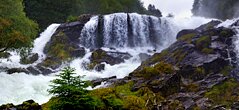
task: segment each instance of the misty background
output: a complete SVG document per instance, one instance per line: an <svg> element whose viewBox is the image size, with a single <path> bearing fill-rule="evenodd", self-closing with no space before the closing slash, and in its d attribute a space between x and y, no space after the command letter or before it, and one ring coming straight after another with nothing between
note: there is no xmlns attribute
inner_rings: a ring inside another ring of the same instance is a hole
<svg viewBox="0 0 239 110"><path fill-rule="evenodd" d="M176 16L177 17L188 17L192 15L191 11L193 4L194 0L142 0L142 3L143 1L145 7L148 7L149 4L152 4L162 12L163 16L167 16L170 13Z"/></svg>

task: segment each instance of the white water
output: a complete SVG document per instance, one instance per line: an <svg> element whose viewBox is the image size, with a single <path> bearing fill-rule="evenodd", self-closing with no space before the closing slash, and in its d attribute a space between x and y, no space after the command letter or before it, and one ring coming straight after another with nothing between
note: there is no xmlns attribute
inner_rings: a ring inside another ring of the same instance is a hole
<svg viewBox="0 0 239 110"><path fill-rule="evenodd" d="M76 72L80 75L86 75L85 79L103 78L113 76L117 76L117 78L122 78L126 76L140 65L141 61L139 60L138 53L147 53L152 55L153 53L147 51L155 49L149 41L149 27L148 29L149 22L145 19L151 18L153 23L154 31L159 34L158 38L159 40L156 48L158 52L167 47L171 44L176 40L176 34L182 29L189 29L194 28L200 25L209 21L208 19L200 18L189 18L185 19L169 18L162 18L160 19L155 17L143 15L143 16L134 13L130 15L132 19L133 35L135 36L133 41L134 47L128 47L129 42L126 33L129 31L125 25L127 14L120 13L118 14L113 14L104 16L104 46L103 50L111 51L128 52L133 56L131 59L127 60L123 63L113 66L106 64L105 70L101 72L91 71L86 70L82 67L84 62L85 63L89 62L89 58L91 54L88 49L87 54L82 58L78 58L66 65L76 68ZM49 81L55 78L54 73L50 76L41 76L43 75L36 76L28 75L23 73L8 75L4 72L0 72L0 104L6 103L10 103L19 104L26 100L32 99L41 104L47 102L51 96L47 92ZM37 53L42 57L38 62L42 61L45 56L43 50L46 44L50 39L53 34L59 25L60 24L53 24L48 27L47 30L43 32L39 38L34 41L34 47L32 51L33 53ZM98 17L96 16L91 19L85 26L82 31L82 37L84 34L84 40L80 42L87 47L96 47L96 42L94 34L92 34L96 32L98 24ZM22 65L19 63L20 59L19 55L14 55L17 54L13 52L9 62L8 59L0 59L0 67L26 67L26 65ZM109 34L113 27L115 29L114 36ZM115 50L111 50L108 48L112 46L117 47ZM110 40L113 36L116 39ZM140 42L135 42L136 39Z"/></svg>
<svg viewBox="0 0 239 110"><path fill-rule="evenodd" d="M47 91L48 88L49 90L49 81L53 79L55 77L49 76L44 76L40 75L38 76L28 75L24 73L18 73L10 75L9 75L4 72L0 72L0 104L4 104L9 103L19 104L26 100L33 99L41 104L46 102L49 100L50 96Z"/></svg>
<svg viewBox="0 0 239 110"><path fill-rule="evenodd" d="M84 28L82 30L81 36L85 36L86 37L82 37L81 42L81 44L85 44L86 47L90 47L91 43L92 45L92 47L96 47L95 43L96 39L95 40L96 36L96 31L98 24L98 16L94 16L96 17L92 17L89 22L86 23Z"/></svg>
<svg viewBox="0 0 239 110"><path fill-rule="evenodd" d="M43 33L41 33L40 37L35 40L34 43L34 48L32 50L33 53L38 53L39 57L40 57L38 62L41 61L45 58L45 54L43 52L44 48L48 41L49 42L51 38L51 37L59 26L61 25L59 24L54 24L50 25Z"/></svg>
<svg viewBox="0 0 239 110"><path fill-rule="evenodd" d="M239 18L233 18L235 19L227 20L224 22L218 25L217 27L222 27L231 28L236 32L236 36L233 43L234 43L234 47L235 45L234 49L237 56L237 62L239 62L239 25L237 26L231 26L238 21L239 21Z"/></svg>

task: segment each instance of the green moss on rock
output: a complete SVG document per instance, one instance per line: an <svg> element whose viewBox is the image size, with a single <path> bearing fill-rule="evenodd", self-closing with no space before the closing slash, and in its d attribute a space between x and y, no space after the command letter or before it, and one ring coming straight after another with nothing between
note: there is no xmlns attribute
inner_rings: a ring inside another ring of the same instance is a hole
<svg viewBox="0 0 239 110"><path fill-rule="evenodd" d="M209 47L211 42L211 38L209 36L205 35L206 36L201 36L200 38L196 40L195 44L197 48L199 48L201 50L204 48L208 48Z"/></svg>
<svg viewBox="0 0 239 110"><path fill-rule="evenodd" d="M239 87L239 83L233 79L229 79L224 82L220 84L215 86L210 90L206 93L205 92L205 97L207 97L212 100L214 104L225 105L229 108L230 106L231 108L232 103L236 101L239 101L239 97L238 93Z"/></svg>
<svg viewBox="0 0 239 110"><path fill-rule="evenodd" d="M102 88L93 90L90 94L100 99L104 104L101 109L115 109L134 110L147 110L152 108L155 101L158 103L164 99L160 94L156 94L151 91L150 89L146 88L141 88L140 90L136 91L131 91L132 85L133 87L134 82L131 81L127 83L122 85L116 86L117 85L110 87L106 88Z"/></svg>
<svg viewBox="0 0 239 110"><path fill-rule="evenodd" d="M0 58L6 58L10 57L10 53L6 52L0 52Z"/></svg>
<svg viewBox="0 0 239 110"><path fill-rule="evenodd" d="M179 38L178 40L188 42L186 43L191 43L192 42L192 38L197 35L195 34L197 33L191 33L184 35Z"/></svg>
<svg viewBox="0 0 239 110"><path fill-rule="evenodd" d="M144 67L142 70L135 73L132 73L139 77L142 77L148 79L153 77L158 76L165 74L171 74L175 72L174 69L174 67L170 64L162 62L159 63L151 67Z"/></svg>

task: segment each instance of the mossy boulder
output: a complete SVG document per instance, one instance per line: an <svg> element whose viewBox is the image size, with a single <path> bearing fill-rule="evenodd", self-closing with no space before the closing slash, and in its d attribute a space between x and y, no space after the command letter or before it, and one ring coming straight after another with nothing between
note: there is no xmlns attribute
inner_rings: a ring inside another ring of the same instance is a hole
<svg viewBox="0 0 239 110"><path fill-rule="evenodd" d="M2 110L42 110L42 109L41 105L40 105L32 100L27 100L29 101L24 101L23 103L18 105L8 104L1 105L0 108Z"/></svg>
<svg viewBox="0 0 239 110"><path fill-rule="evenodd" d="M26 57L20 59L20 63L23 64L31 64L37 61L39 57L37 53L34 53Z"/></svg>
<svg viewBox="0 0 239 110"><path fill-rule="evenodd" d="M10 57L10 53L6 52L0 52L0 58L6 58Z"/></svg>
<svg viewBox="0 0 239 110"><path fill-rule="evenodd" d="M184 30L178 33L176 42L166 49L159 53L154 54L152 57L142 63L134 72L130 73L130 76L124 79L131 80L135 82L132 89L136 91L142 88L146 87L150 89L153 93L159 93L166 98L167 102L166 100L161 108L174 107L170 109L211 109L216 107L224 102L230 102L229 109L233 103L227 99L216 99L212 100L209 98L208 100L209 95L205 95L214 92L206 92L212 89L231 78L235 78L233 74L237 72L233 70L237 67L237 63L231 61L237 61L236 52L235 54L233 40L235 36L235 33L233 29L222 27L215 27L221 22L217 21L212 21L193 30ZM157 65L161 63L163 68L157 68ZM214 103L214 100L222 100L220 103L216 101ZM226 89L230 91L230 87ZM221 96L219 94L214 96ZM228 103L224 104L227 106Z"/></svg>
<svg viewBox="0 0 239 110"><path fill-rule="evenodd" d="M107 109L111 108L116 109L135 110L149 110L155 108L155 106L159 106L159 104L165 99L159 94L153 93L150 89L146 88L141 88L140 90L136 91L132 91L131 89L134 83L135 82L130 81L121 85L111 85L111 87L96 89L92 91L91 92L90 94L101 100L103 102L104 102L102 106L99 108L103 109Z"/></svg>
<svg viewBox="0 0 239 110"><path fill-rule="evenodd" d="M45 53L47 57L46 58L41 64L42 66L49 67L53 69L55 69L59 67L63 62L69 61L75 58L82 57L85 55L85 50L84 48L79 46L78 44L80 43L79 40L82 27L83 29L84 24L78 21L76 22L74 22L63 24L60 26L51 38L51 39L47 44L44 49L44 53Z"/></svg>
<svg viewBox="0 0 239 110"><path fill-rule="evenodd" d="M105 51L101 49L96 49L98 50L93 51L91 56L90 58L90 62L87 67L87 69L94 69L99 70L100 70L100 71L105 69L103 68L99 68L101 69L97 68L99 67L103 64L100 63L106 63L112 65L123 63L124 61L132 57L131 55L127 53L117 52Z"/></svg>
<svg viewBox="0 0 239 110"><path fill-rule="evenodd" d="M216 105L226 105L224 106L228 109L230 109L231 106L232 108L233 103L239 101L239 95L237 91L239 90L239 83L233 79L228 79L215 86L206 92L204 95L211 100L212 100L213 104Z"/></svg>
<svg viewBox="0 0 239 110"><path fill-rule="evenodd" d="M7 69L6 73L7 71L7 74L19 73L24 72L25 73L29 73L29 71L28 71L24 68L10 68L12 69Z"/></svg>

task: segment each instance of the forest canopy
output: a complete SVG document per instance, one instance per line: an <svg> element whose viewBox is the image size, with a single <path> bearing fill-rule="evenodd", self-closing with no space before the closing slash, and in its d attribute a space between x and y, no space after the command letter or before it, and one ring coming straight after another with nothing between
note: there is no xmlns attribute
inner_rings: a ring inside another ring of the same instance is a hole
<svg viewBox="0 0 239 110"><path fill-rule="evenodd" d="M132 12L143 13L147 13L145 8L143 6L142 2L139 0L56 0L24 0L25 6L25 10L27 14L27 16L36 21L37 21L41 29L45 28L49 25L54 22L65 22L68 17L71 16L78 16L82 14L105 14L119 12Z"/></svg>
<svg viewBox="0 0 239 110"><path fill-rule="evenodd" d="M8 49L14 49L18 48L27 47L31 46L31 44L33 40L37 35L38 31L38 25L34 22L26 17L24 10L24 7L22 3L23 0L0 0L0 52L4 51Z"/></svg>

